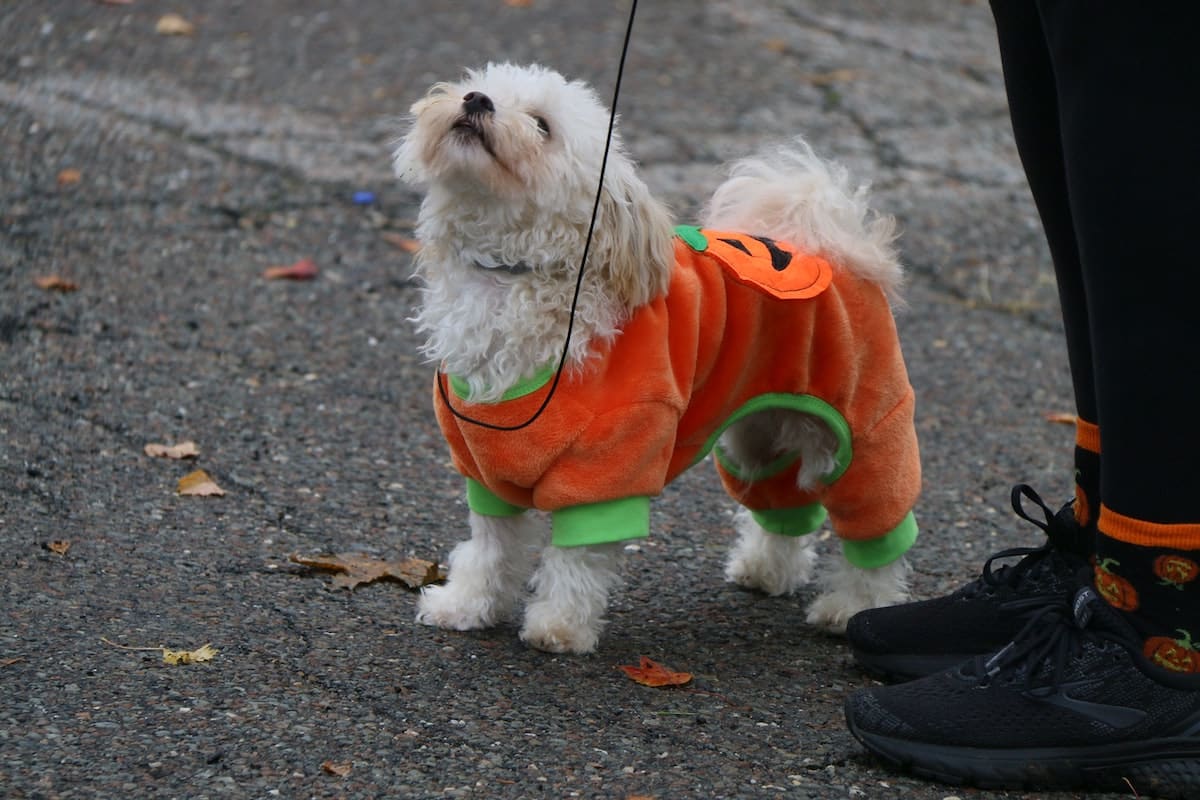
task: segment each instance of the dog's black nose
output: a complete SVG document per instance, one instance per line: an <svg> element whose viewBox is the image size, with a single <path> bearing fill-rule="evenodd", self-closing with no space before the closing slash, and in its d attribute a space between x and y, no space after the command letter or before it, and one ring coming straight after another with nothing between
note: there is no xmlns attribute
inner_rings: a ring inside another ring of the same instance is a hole
<svg viewBox="0 0 1200 800"><path fill-rule="evenodd" d="M465 112L474 114L491 113L495 111L495 107L491 99L486 95L480 92L471 91L464 95L462 105Z"/></svg>

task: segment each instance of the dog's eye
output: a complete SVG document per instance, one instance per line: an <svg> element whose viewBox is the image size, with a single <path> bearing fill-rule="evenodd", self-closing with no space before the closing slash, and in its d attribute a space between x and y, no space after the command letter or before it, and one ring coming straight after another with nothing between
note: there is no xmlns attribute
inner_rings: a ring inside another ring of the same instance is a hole
<svg viewBox="0 0 1200 800"><path fill-rule="evenodd" d="M540 132L545 136L549 136L550 132L550 128L549 124L545 118L539 115L534 115L534 119Z"/></svg>

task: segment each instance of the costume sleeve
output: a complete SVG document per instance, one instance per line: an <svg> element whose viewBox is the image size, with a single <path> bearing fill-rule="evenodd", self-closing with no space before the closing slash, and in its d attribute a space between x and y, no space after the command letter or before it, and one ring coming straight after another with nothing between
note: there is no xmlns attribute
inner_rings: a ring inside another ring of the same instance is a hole
<svg viewBox="0 0 1200 800"><path fill-rule="evenodd" d="M647 537L649 527L649 498L660 493L665 485L675 443L679 412L665 402L643 402L619 408L597 416L545 473L534 489L534 506L552 510L554 545L573 546L613 542Z"/></svg>

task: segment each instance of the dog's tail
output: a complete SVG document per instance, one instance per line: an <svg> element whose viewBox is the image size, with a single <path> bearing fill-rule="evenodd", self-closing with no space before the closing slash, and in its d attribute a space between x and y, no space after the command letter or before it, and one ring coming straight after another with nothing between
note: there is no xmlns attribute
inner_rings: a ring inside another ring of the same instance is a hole
<svg viewBox="0 0 1200 800"><path fill-rule="evenodd" d="M869 208L867 185L852 187L846 170L841 165L820 160L805 141L800 139L734 162L727 168L727 178L716 190L701 215L705 228L736 230L784 240L830 259L834 264L880 285L893 303L898 303L903 274L894 244L897 236L894 218L878 214Z"/></svg>

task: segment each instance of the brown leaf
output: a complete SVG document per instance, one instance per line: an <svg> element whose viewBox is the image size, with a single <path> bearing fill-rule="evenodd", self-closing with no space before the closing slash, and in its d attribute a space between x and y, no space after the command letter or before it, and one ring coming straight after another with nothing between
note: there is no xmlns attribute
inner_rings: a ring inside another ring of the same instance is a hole
<svg viewBox="0 0 1200 800"><path fill-rule="evenodd" d="M71 547L71 542L66 540L53 540L46 543L46 548L51 551L59 555L65 555Z"/></svg>
<svg viewBox="0 0 1200 800"><path fill-rule="evenodd" d="M532 6L532 0L504 0L506 6L517 8L523 8Z"/></svg>
<svg viewBox="0 0 1200 800"><path fill-rule="evenodd" d="M843 68L820 73L811 73L799 75L799 79L817 87L827 87L835 84L851 82L858 79L861 75L861 70Z"/></svg>
<svg viewBox="0 0 1200 800"><path fill-rule="evenodd" d="M1070 425L1075 425L1078 417L1074 414L1066 412L1046 412L1043 417L1049 422Z"/></svg>
<svg viewBox="0 0 1200 800"><path fill-rule="evenodd" d="M159 18L155 27L155 31L160 35L166 35L189 36L193 34L195 30L195 26L189 21L180 15L175 13L168 13Z"/></svg>
<svg viewBox="0 0 1200 800"><path fill-rule="evenodd" d="M387 231L381 233L381 237L389 244L405 252L412 253L416 253L421 247L421 243L417 240L395 232Z"/></svg>
<svg viewBox="0 0 1200 800"><path fill-rule="evenodd" d="M659 687L688 684L692 679L692 674L683 672L676 672L653 661L645 656L640 656L640 666L623 665L619 666L629 677L640 684L652 687Z"/></svg>
<svg viewBox="0 0 1200 800"><path fill-rule="evenodd" d="M196 470L179 479L177 486L177 494L188 496L222 496L226 494L204 470Z"/></svg>
<svg viewBox="0 0 1200 800"><path fill-rule="evenodd" d="M78 283L64 278L56 274L34 277L34 284L45 291L56 291L65 293L77 291L79 287Z"/></svg>
<svg viewBox="0 0 1200 800"><path fill-rule="evenodd" d="M317 277L318 270L314 262L310 259L304 258L288 266L271 266L263 272L263 277L269 280L283 279L294 280L311 280Z"/></svg>
<svg viewBox="0 0 1200 800"><path fill-rule="evenodd" d="M189 440L173 445L166 445L154 443L149 443L144 446L144 451L147 456L179 460L193 458L199 455L199 451L195 442Z"/></svg>
<svg viewBox="0 0 1200 800"><path fill-rule="evenodd" d="M339 777L346 777L350 772L352 768L352 763L337 763L327 760L320 765L326 773Z"/></svg>
<svg viewBox="0 0 1200 800"><path fill-rule="evenodd" d="M58 186L63 187L78 184L82 178L82 174L80 170L75 168L64 168L58 174L56 178L56 182Z"/></svg>
<svg viewBox="0 0 1200 800"><path fill-rule="evenodd" d="M24 660L24 657L14 657L10 658L0 659L0 667L6 667L20 662Z"/></svg>
<svg viewBox="0 0 1200 800"><path fill-rule="evenodd" d="M383 579L397 580L413 589L444 580L445 576L437 564L423 559L411 558L400 561L386 561L359 553L344 553L332 555L308 557L292 554L289 560L307 567L337 572L332 581L335 587L352 589L360 584Z"/></svg>

